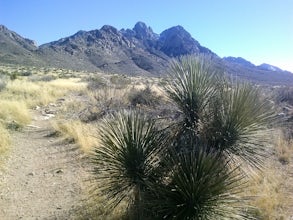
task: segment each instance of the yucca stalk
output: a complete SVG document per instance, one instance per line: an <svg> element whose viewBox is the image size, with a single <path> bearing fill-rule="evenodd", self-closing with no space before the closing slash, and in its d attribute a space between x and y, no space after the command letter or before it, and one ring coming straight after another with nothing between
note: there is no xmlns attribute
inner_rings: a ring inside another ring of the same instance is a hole
<svg viewBox="0 0 293 220"><path fill-rule="evenodd" d="M96 147L93 158L94 172L96 176L96 180L100 183L100 191L105 195L108 200L109 208L114 208L122 201L126 202L130 205L136 205L135 209L139 209L142 205L141 203L144 189L147 182L154 178L153 174L154 170L159 165L160 155L163 151L164 138L160 131L156 128L154 121L149 119L144 115L135 111L123 111L104 119L100 127L100 138L101 146ZM140 210L136 211L139 215Z"/></svg>
<svg viewBox="0 0 293 220"><path fill-rule="evenodd" d="M248 217L241 213L241 209L239 199L237 195L241 188L241 183L242 175L236 170L231 170L227 164L223 162L220 155L212 152L208 153L203 150L203 146L196 146L196 143L192 143L190 149L194 150L182 152L172 151L168 159L164 164L168 168L165 178L153 185L149 187L146 207L149 207L149 211L153 216L154 219L181 219L179 220L192 219L196 220L201 219L248 219Z"/></svg>
<svg viewBox="0 0 293 220"><path fill-rule="evenodd" d="M244 162L255 167L260 168L267 151L265 143L264 134L268 130L267 128L268 122L272 121L274 117L273 111L266 100L262 100L258 89L247 83L236 84L234 88L229 88L227 84L223 90L219 90L218 95L210 104L203 121L201 133L201 140L210 146L228 155L239 158Z"/></svg>

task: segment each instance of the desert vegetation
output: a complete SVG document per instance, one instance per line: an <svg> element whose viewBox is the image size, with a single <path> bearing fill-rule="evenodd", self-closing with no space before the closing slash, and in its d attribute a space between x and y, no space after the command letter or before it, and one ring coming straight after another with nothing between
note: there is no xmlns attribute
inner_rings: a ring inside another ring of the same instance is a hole
<svg viewBox="0 0 293 220"><path fill-rule="evenodd" d="M229 80L205 58L185 57L172 63L168 78L161 79L157 78L131 77L122 75L81 72L51 68L43 68L8 66L1 66L0 96L0 154L9 153L10 137L13 132L19 132L32 121L32 110L40 108L44 111L54 109L55 117L50 120L54 130L51 134L64 138L65 143L74 143L79 146L87 159L92 171L91 185L88 198L79 210L74 210L78 219L286 219L289 215L290 204L287 197L289 184L286 171L292 163L291 112L290 91L282 88L272 89L272 94L264 96L260 87L244 83L234 83Z"/></svg>
<svg viewBox="0 0 293 220"><path fill-rule="evenodd" d="M31 122L31 110L41 106L45 106L63 96L70 91L80 91L85 88L86 84L78 82L81 80L77 78L67 78L65 79L53 69L50 76L48 73L33 67L29 69L23 67L11 66L1 66L0 89L0 123L1 137L0 152L5 152L5 150L9 149L9 132L11 131L20 130ZM44 80L48 75L51 80Z"/></svg>
<svg viewBox="0 0 293 220"><path fill-rule="evenodd" d="M115 112L101 121L100 129L100 145L94 149L94 171L100 186L97 191L97 196L101 194L106 197L108 208L113 209L126 202L128 217L132 219L217 219L222 218L235 219L262 218L259 209L251 204L247 195L241 197L241 193L249 184L252 170L261 170L266 156L270 155L272 150L264 140L269 131L268 127L274 118L274 114L267 100L261 98L258 89L248 84L231 84L206 61L199 58L186 57L172 64L171 71L171 78L165 87L166 94L170 101L175 103L179 115L177 119L166 122L162 124L139 110L126 110Z"/></svg>

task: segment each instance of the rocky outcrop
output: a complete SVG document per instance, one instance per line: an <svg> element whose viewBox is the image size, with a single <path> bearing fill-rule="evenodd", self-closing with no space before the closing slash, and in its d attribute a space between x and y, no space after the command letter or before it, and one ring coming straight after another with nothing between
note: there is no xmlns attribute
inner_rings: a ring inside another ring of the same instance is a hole
<svg viewBox="0 0 293 220"><path fill-rule="evenodd" d="M209 54L214 54L209 50L201 46L198 41L195 40L184 28L180 26L176 26L168 29L164 31L160 34L160 37L158 43L158 49L165 53L167 55L171 57L176 57L181 55L192 54L198 54L202 53Z"/></svg>

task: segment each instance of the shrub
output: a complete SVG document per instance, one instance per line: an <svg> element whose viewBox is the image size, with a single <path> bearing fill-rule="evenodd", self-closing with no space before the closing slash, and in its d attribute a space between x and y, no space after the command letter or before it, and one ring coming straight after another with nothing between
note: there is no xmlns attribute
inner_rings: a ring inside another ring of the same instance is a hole
<svg viewBox="0 0 293 220"><path fill-rule="evenodd" d="M86 107L81 110L79 114L79 118L84 122L88 122L98 120L104 117L117 111L128 107L127 104L128 104L125 96L125 90L109 88L105 88L94 91L92 91L88 92L89 98L90 99L88 104L86 104Z"/></svg>
<svg viewBox="0 0 293 220"><path fill-rule="evenodd" d="M90 90L95 90L103 88L105 88L107 84L106 80L104 78L97 76L93 77L89 77L87 80L88 83L87 88Z"/></svg>
<svg viewBox="0 0 293 220"><path fill-rule="evenodd" d="M276 93L276 100L278 103L285 102L291 105L293 105L293 88L291 87L285 87L278 89Z"/></svg>
<svg viewBox="0 0 293 220"><path fill-rule="evenodd" d="M117 88L126 88L131 82L130 78L127 77L122 75L123 76L119 75L114 75L110 77L110 82Z"/></svg>
<svg viewBox="0 0 293 220"><path fill-rule="evenodd" d="M33 73L29 71L24 71L26 72L23 72L19 75L24 76L29 76L33 75Z"/></svg>
<svg viewBox="0 0 293 220"><path fill-rule="evenodd" d="M150 106L154 106L158 104L160 99L160 97L156 96L149 86L148 85L145 89L141 90L132 89L129 94L128 97L128 99L131 105L134 106L141 105Z"/></svg>
<svg viewBox="0 0 293 220"><path fill-rule="evenodd" d="M16 78L20 75L16 72L14 72L10 74L10 80L13 80L18 79Z"/></svg>

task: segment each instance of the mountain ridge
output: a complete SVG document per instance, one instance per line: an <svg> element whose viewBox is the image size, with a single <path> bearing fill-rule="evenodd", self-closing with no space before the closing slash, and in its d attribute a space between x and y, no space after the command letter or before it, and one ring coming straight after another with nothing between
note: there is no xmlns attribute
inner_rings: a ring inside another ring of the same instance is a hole
<svg viewBox="0 0 293 220"><path fill-rule="evenodd" d="M293 83L293 75L288 71L284 71L277 67L268 64L264 64L257 66L242 58L238 57L227 57L221 58L209 48L203 46L195 39L180 25L169 28L158 34L154 33L151 27L142 22L137 22L132 29L123 29L119 30L114 27L109 25L105 25L99 29L87 31L79 31L70 36L38 46L35 45L34 41L24 38L0 24L0 63L11 63L55 67L79 70L98 71L134 75L160 76L165 75L170 60L179 56L186 55L204 55L212 57L216 63L224 68L226 73L238 77L255 82L274 83Z"/></svg>

